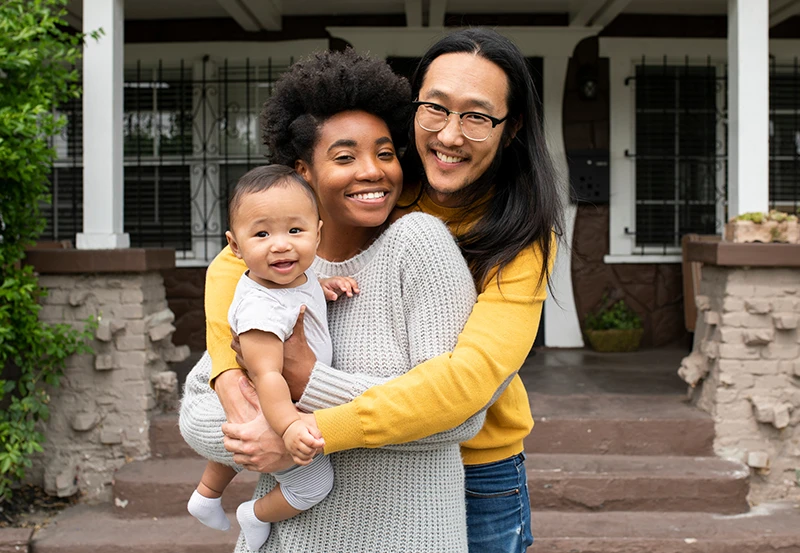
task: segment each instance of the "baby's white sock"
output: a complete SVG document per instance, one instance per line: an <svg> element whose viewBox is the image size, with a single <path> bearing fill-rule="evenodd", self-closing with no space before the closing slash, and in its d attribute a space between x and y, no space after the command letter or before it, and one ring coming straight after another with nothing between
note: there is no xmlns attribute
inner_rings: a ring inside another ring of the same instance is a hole
<svg viewBox="0 0 800 553"><path fill-rule="evenodd" d="M218 530L226 531L230 529L230 522L221 505L221 498L207 498L195 490L190 499L187 506L189 513L205 525Z"/></svg>
<svg viewBox="0 0 800 553"><path fill-rule="evenodd" d="M252 551L258 551L269 537L271 529L271 523L259 520L255 514L254 507L256 500L251 500L240 505L237 510L237 519L244 534L248 548Z"/></svg>

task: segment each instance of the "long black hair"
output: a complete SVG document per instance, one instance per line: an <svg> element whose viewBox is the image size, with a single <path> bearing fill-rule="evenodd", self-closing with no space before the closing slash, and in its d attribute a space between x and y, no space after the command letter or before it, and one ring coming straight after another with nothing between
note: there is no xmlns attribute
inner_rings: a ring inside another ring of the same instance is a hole
<svg viewBox="0 0 800 553"><path fill-rule="evenodd" d="M530 71L524 56L512 42L493 30L482 28L472 28L456 32L443 38L428 50L419 63L411 82L413 96L417 98L430 64L439 56L451 53L467 53L479 56L499 66L508 78L508 119L496 156L487 172L463 191L463 207L478 207L484 212L470 230L458 238L459 247L468 263L477 285L482 289L496 270L500 271L522 251L537 242L542 252L542 271L538 285L550 275L549 264L554 253L553 233L560 237L563 230L563 212L558 180L544 139L537 107L537 97ZM426 182L419 154L414 147L415 124L411 124L410 145L403 161L406 178L415 176Z"/></svg>

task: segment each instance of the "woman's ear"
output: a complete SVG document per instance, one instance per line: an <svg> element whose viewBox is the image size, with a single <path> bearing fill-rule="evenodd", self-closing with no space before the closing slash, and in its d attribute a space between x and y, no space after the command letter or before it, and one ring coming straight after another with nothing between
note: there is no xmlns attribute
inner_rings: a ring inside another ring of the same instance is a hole
<svg viewBox="0 0 800 553"><path fill-rule="evenodd" d="M310 184L311 183L310 176L310 168L308 164L304 161L299 158L295 163L294 168L296 172L299 175Z"/></svg>

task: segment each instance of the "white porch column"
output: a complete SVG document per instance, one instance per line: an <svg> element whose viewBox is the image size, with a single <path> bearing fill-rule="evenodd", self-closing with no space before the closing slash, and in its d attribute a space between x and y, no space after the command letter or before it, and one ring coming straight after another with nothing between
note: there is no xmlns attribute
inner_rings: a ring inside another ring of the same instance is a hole
<svg viewBox="0 0 800 553"><path fill-rule="evenodd" d="M123 30L124 23L123 0L83 0L83 29L87 32L102 29L103 33L99 40L87 39L83 54L83 232L77 235L77 247L81 249L109 249L130 247L129 236L123 232L123 65L124 53Z"/></svg>
<svg viewBox="0 0 800 553"><path fill-rule="evenodd" d="M769 148L769 78L768 71L769 51L768 47L769 13L768 1L728 0L728 81L729 115L728 138L729 151L728 216L732 217L745 212L768 210L769 196L769 170L768 166Z"/></svg>
<svg viewBox="0 0 800 553"><path fill-rule="evenodd" d="M569 195L568 168L564 143L562 118L563 108L563 97L570 52L564 51L558 56L543 56L543 96L544 128L547 144L552 156L556 172L561 178L562 201L565 208L564 234L553 269L550 282L554 297L548 297L544 304L545 345L549 347L583 347L583 341L575 303L571 274L572 242L577 211L577 206L570 202Z"/></svg>

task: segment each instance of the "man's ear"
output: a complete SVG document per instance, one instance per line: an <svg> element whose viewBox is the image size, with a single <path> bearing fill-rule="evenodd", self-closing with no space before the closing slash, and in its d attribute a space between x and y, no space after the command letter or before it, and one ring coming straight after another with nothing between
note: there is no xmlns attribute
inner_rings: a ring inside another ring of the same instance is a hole
<svg viewBox="0 0 800 553"><path fill-rule="evenodd" d="M515 118L511 124L511 131L503 147L508 147L512 142L516 136L518 132L522 129L523 125L523 119L521 115L519 118Z"/></svg>
<svg viewBox="0 0 800 553"><path fill-rule="evenodd" d="M242 259L241 251L237 242L236 241L235 237L231 231L226 231L225 235L229 246L234 254L237 258Z"/></svg>

